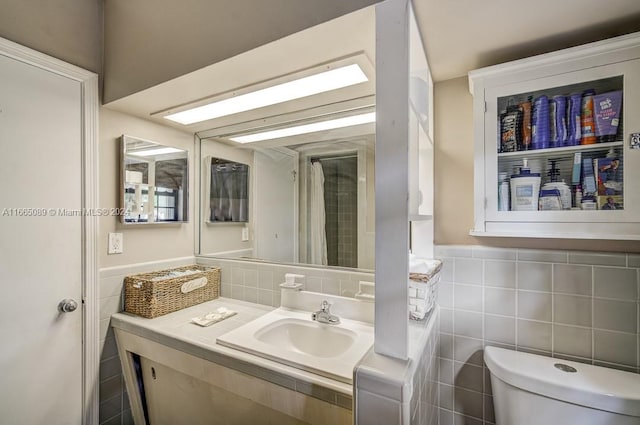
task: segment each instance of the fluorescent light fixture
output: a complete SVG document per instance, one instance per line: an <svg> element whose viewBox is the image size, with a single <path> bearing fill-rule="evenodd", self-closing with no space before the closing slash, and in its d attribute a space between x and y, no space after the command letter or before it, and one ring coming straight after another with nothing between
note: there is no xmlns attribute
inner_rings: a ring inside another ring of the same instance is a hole
<svg viewBox="0 0 640 425"><path fill-rule="evenodd" d="M354 85L369 80L357 64L352 64L269 87L194 108L165 116L164 118L186 125L280 103Z"/></svg>
<svg viewBox="0 0 640 425"><path fill-rule="evenodd" d="M183 152L183 150L175 148L169 147L162 148L150 149L138 151L131 151L127 152L128 155L139 156L143 157L168 154L172 153Z"/></svg>
<svg viewBox="0 0 640 425"><path fill-rule="evenodd" d="M249 143L286 137L334 129L375 122L375 112L368 113L329 120L275 130L230 138L230 140L240 143Z"/></svg>

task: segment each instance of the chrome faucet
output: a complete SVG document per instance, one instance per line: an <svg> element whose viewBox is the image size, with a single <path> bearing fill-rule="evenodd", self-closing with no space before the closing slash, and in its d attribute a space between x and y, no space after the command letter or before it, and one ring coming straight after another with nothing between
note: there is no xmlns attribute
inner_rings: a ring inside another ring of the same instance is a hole
<svg viewBox="0 0 640 425"><path fill-rule="evenodd" d="M312 313L312 320L323 323L334 325L340 324L340 319L338 316L331 314L330 310L331 304L328 303L328 301L324 300L321 305L321 310Z"/></svg>

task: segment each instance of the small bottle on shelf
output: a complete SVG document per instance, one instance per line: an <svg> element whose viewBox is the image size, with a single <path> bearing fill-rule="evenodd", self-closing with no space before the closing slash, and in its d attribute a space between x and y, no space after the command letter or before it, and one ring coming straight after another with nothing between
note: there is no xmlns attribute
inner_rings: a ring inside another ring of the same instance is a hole
<svg viewBox="0 0 640 425"><path fill-rule="evenodd" d="M574 202L574 207L579 209L581 208L582 194L582 189L580 185L578 185L576 186Z"/></svg>
<svg viewBox="0 0 640 425"><path fill-rule="evenodd" d="M506 172L499 172L498 197L498 211L509 211L509 198L510 184L508 178L507 179L508 173Z"/></svg>
<svg viewBox="0 0 640 425"><path fill-rule="evenodd" d="M594 104L593 97L596 91L592 90L588 90L584 92L582 99L582 110L581 127L582 135L581 144L584 145L595 144L597 141L595 133L594 108Z"/></svg>

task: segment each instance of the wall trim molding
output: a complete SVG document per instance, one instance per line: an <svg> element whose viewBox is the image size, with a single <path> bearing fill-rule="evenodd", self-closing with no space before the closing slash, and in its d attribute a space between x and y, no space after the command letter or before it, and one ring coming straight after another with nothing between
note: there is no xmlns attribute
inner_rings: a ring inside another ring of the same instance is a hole
<svg viewBox="0 0 640 425"><path fill-rule="evenodd" d="M102 268L99 269L99 273L101 278L147 272L157 270L158 268L177 267L196 263L196 256L186 256L185 257L181 257L150 261L146 262L121 265Z"/></svg>

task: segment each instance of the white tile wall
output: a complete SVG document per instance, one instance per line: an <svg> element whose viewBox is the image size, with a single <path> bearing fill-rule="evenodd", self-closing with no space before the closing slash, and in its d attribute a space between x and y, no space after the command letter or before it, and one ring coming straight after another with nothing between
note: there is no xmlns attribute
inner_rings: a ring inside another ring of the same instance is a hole
<svg viewBox="0 0 640 425"><path fill-rule="evenodd" d="M438 425L438 379L441 363L437 360L440 351L439 332L439 313L432 313L426 320L418 322L410 322L410 345L411 359L405 362L370 353L356 369L356 424L415 425ZM408 385L411 385L411 397L409 401L406 390Z"/></svg>
<svg viewBox="0 0 640 425"><path fill-rule="evenodd" d="M495 345L640 373L640 255L636 254L524 249L507 249L470 246L436 246L436 257L444 261L439 297L440 312L439 393L439 416L441 425L466 424L492 424L494 420L489 374L482 359L484 345Z"/></svg>

